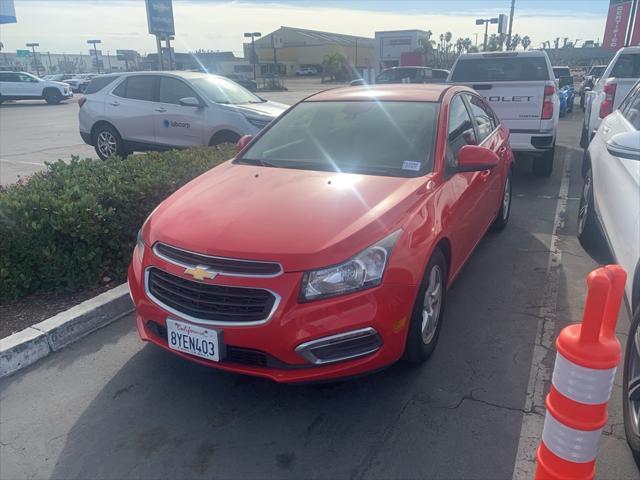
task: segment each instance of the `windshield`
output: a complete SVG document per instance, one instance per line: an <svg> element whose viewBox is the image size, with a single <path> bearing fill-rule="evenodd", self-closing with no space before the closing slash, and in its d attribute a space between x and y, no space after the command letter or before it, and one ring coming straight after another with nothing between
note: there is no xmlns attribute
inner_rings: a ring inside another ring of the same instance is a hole
<svg viewBox="0 0 640 480"><path fill-rule="evenodd" d="M213 76L209 76L201 78L191 79L191 83L200 89L209 100L216 103L227 104L261 103L265 101L253 94L238 84L226 78Z"/></svg>
<svg viewBox="0 0 640 480"><path fill-rule="evenodd" d="M422 175L432 170L433 148L439 104L423 102L380 102L367 100L347 102L305 102L298 105L281 118L254 143L238 162L263 164L276 167L409 177Z"/></svg>
<svg viewBox="0 0 640 480"><path fill-rule="evenodd" d="M550 80L547 64L544 57L540 56L512 57L514 56L497 57L495 56L464 58L460 58L456 64L452 73L452 82L459 82L513 81L535 81Z"/></svg>
<svg viewBox="0 0 640 480"><path fill-rule="evenodd" d="M606 66L602 65L604 66L595 66L590 68L588 75L600 77L604 72L606 70Z"/></svg>
<svg viewBox="0 0 640 480"><path fill-rule="evenodd" d="M557 78L566 77L570 77L571 75L570 69L566 67L553 67L554 76Z"/></svg>

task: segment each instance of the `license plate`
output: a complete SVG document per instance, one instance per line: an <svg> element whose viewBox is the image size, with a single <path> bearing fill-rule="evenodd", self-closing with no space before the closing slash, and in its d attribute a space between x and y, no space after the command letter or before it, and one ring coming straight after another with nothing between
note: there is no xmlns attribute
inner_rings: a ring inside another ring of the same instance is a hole
<svg viewBox="0 0 640 480"><path fill-rule="evenodd" d="M217 362L221 360L222 336L220 331L208 329L203 327L177 321L170 319L166 319L168 344L171 349L186 353Z"/></svg>

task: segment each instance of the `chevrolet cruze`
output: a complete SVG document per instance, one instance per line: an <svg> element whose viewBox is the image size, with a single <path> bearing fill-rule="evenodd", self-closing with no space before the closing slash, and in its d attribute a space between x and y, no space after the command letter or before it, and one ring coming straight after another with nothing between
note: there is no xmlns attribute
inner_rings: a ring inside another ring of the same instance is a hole
<svg viewBox="0 0 640 480"><path fill-rule="evenodd" d="M189 360L228 371L261 376L281 382L307 382L352 376L380 369L404 357L411 362L423 362L433 353L443 322L447 290L488 228L502 229L510 218L512 156L508 132L485 101L468 87L440 85L389 85L335 89L319 93L295 105L254 138L242 137L237 157L203 174L170 196L152 213L141 228L129 272L129 285L136 308L136 322L140 337Z"/></svg>
<svg viewBox="0 0 640 480"><path fill-rule="evenodd" d="M114 156L124 156L135 151L155 150L234 143L243 135L255 134L285 110L288 106L262 99L231 80L220 76L196 72L138 72L101 76L92 80L79 102L79 123L80 135L87 144L94 146L97 154L102 160Z"/></svg>

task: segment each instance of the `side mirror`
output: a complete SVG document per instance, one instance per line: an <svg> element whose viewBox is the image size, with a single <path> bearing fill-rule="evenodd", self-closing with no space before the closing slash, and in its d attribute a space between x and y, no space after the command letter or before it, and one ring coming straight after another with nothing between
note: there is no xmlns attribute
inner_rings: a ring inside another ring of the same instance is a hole
<svg viewBox="0 0 640 480"><path fill-rule="evenodd" d="M180 99L179 98L179 103L181 106L190 107L202 107L202 105L198 99L194 97L185 97Z"/></svg>
<svg viewBox="0 0 640 480"><path fill-rule="evenodd" d="M630 131L616 134L609 139L606 144L608 152L613 156L624 159L640 161L640 131Z"/></svg>
<svg viewBox="0 0 640 480"><path fill-rule="evenodd" d="M350 86L360 86L365 85L365 83L364 79L355 79L350 82Z"/></svg>
<svg viewBox="0 0 640 480"><path fill-rule="evenodd" d="M497 154L491 150L485 147L474 145L464 145L458 153L458 165L457 172L473 172L487 170L491 169L497 165L500 160Z"/></svg>
<svg viewBox="0 0 640 480"><path fill-rule="evenodd" d="M236 147L237 153L241 152L253 139L253 135L243 135L238 141L236 145Z"/></svg>

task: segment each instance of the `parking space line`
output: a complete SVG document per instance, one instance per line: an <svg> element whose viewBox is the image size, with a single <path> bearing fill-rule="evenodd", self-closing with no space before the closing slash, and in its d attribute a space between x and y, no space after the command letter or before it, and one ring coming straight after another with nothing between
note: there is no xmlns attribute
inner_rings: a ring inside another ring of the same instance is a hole
<svg viewBox="0 0 640 480"><path fill-rule="evenodd" d="M14 164L33 165L41 167L45 166L43 162L39 163L34 162L22 161L14 160L0 159L0 162Z"/></svg>
<svg viewBox="0 0 640 480"><path fill-rule="evenodd" d="M545 385L551 380L551 368L553 364L554 346L554 339L556 327L556 317L562 257L562 251L559 246L559 231L564 228L566 217L571 169L570 152L564 155L564 162L549 249L550 251L545 276L545 287L541 304L538 313L538 324L526 396L518 446L513 473L513 480L529 480L534 477L535 465L535 453L541 438L544 421L544 413Z"/></svg>

